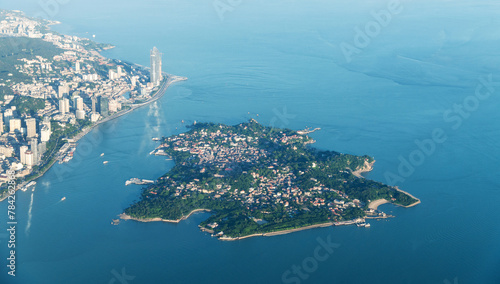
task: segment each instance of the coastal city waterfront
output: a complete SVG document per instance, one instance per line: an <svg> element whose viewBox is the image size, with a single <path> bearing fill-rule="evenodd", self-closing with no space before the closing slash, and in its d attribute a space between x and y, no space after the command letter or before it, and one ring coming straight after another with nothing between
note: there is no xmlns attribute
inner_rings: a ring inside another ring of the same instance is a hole
<svg viewBox="0 0 500 284"><path fill-rule="evenodd" d="M56 162L64 163L71 160L78 140L94 127L155 101L162 96L171 84L188 78L165 74L162 70L161 54L155 46L151 52L151 70L138 65L106 58L100 55L99 51L112 48L111 45L96 43L88 39L59 34L50 30L49 26L58 22L31 18L18 11L0 10L0 35L1 55L4 61L2 72L7 75L0 77L0 98L3 105L0 120L0 152L2 160L2 170L14 169L19 182L18 189L24 190L43 174ZM0 200L5 199L8 195L5 186L1 190ZM5 184L8 178L5 173L0 173L0 182Z"/></svg>

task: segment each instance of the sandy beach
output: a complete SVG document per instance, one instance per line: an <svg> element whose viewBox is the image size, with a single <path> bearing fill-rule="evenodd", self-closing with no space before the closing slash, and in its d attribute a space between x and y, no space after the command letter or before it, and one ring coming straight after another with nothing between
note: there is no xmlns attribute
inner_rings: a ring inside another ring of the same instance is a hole
<svg viewBox="0 0 500 284"><path fill-rule="evenodd" d="M390 203L400 207L409 208L417 205L421 203L420 199L417 198L407 192L404 191L400 189L396 186L395 188L396 190L405 194L417 200L415 203L405 206L398 204L393 203L388 201L384 199L380 199L370 202L368 206L370 209L377 210L378 206L382 205L383 204Z"/></svg>
<svg viewBox="0 0 500 284"><path fill-rule="evenodd" d="M370 209L377 210L378 206L383 205L381 204L391 203L385 199L377 199L379 200L375 200L371 202L370 202L368 206Z"/></svg>

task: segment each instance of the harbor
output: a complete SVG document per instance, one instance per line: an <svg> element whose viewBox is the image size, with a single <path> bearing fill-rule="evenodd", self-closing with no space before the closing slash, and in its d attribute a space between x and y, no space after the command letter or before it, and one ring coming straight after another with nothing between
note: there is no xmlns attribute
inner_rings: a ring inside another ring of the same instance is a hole
<svg viewBox="0 0 500 284"><path fill-rule="evenodd" d="M66 163L73 159L74 151L75 153L77 144L72 142L68 142L62 146L57 155L57 159L59 162L59 164Z"/></svg>
<svg viewBox="0 0 500 284"><path fill-rule="evenodd" d="M34 192L34 188L36 184L36 181L30 181L30 182L26 184L27 185L21 187L21 190L24 192L28 190L29 188L33 187L32 191L33 190Z"/></svg>

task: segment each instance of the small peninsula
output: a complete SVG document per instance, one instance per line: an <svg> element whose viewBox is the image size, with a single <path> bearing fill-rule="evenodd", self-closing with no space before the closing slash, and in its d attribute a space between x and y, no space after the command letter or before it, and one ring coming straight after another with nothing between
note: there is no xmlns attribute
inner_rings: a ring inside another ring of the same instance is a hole
<svg viewBox="0 0 500 284"><path fill-rule="evenodd" d="M368 156L357 156L330 151L321 151L310 146L315 141L307 136L308 132L265 127L253 119L248 122L232 126L210 123L192 124L188 132L161 139L161 144L153 153L172 157L176 165L153 184L144 188L140 200L126 209L121 218L146 222L153 221L178 222L197 211L211 211L211 216L200 224L201 229L223 240L232 240L255 236L269 236L317 227L364 223L365 218L386 218L386 214L369 207L370 203L381 200L405 207L409 207L420 203L418 199L397 188L364 178L360 174L371 170L375 160Z"/></svg>

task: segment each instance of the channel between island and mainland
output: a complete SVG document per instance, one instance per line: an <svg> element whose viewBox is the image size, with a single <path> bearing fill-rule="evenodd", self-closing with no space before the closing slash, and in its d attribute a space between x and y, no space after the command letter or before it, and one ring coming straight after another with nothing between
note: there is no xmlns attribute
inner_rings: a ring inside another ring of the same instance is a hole
<svg viewBox="0 0 500 284"><path fill-rule="evenodd" d="M302 227L292 229L282 230L272 232L251 234L246 236L234 237L224 236L217 238L222 241L232 241L241 240L253 237L262 237L260 236L268 237L281 235L317 228L323 228L332 226L351 225L364 222L364 218L359 218L357 219L339 222L327 222L309 225ZM159 217L155 218L139 218L133 217L124 213L120 214L119 218L123 220L131 220L141 222L157 222L178 223L189 218L191 216L196 213L205 212L211 212L210 209L199 208L193 210L187 214L176 220L164 219ZM415 206L421 203L421 200L408 193L400 189L396 185L395 189L417 200L417 201L412 204L405 206L393 203L385 199L378 199L370 202L368 206L369 209L377 210L378 206L388 203L407 208ZM351 170L352 174L360 178L364 178L361 174L372 171L375 161L371 162L372 163L365 162L365 165L354 171ZM202 232L213 233L213 231L202 226L198 226ZM375 219L379 217L372 217L369 219Z"/></svg>
<svg viewBox="0 0 500 284"><path fill-rule="evenodd" d="M81 130L82 131L71 138L64 138L68 141L75 143L88 134L91 130L100 125L106 122L116 119L137 109L147 105L156 101L162 97L165 93L169 86L173 84L178 82L187 80L187 77L178 76L169 74L163 72L165 79L160 84L158 88L155 92L147 101L137 104L131 105L130 108L116 113L110 116L106 117L87 127ZM43 176L55 163L58 159L53 159L44 170L45 171L39 173L35 176L21 183L16 186L16 191L24 187L28 182L33 181ZM1 198L0 201L1 202L8 198L10 194L8 194Z"/></svg>

